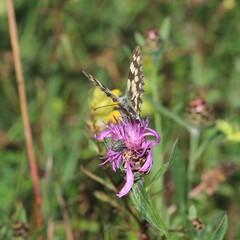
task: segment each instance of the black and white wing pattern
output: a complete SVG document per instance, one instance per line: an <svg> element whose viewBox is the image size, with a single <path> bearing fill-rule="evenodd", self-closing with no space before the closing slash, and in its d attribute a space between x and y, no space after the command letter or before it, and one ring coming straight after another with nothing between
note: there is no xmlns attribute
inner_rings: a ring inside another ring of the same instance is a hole
<svg viewBox="0 0 240 240"><path fill-rule="evenodd" d="M142 55L139 46L138 46L134 49L131 61L130 66L128 77L126 93L123 97L120 97L120 98L115 95L106 87L98 80L90 74L84 71L83 72L83 73L94 85L99 87L103 92L115 102L118 104L121 115L124 116L132 118L136 118L138 119L140 117L142 100L142 96L144 92L144 83L142 63Z"/></svg>
<svg viewBox="0 0 240 240"><path fill-rule="evenodd" d="M140 116L141 110L142 101L142 97L144 92L144 78L143 73L142 54L139 46L138 46L134 49L131 61L130 66L128 77L126 93L127 99L128 100L138 116Z"/></svg>

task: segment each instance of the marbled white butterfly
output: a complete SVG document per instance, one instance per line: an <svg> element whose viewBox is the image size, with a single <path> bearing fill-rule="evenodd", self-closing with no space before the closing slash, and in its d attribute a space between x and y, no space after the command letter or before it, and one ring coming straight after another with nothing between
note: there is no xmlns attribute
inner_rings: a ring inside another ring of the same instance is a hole
<svg viewBox="0 0 240 240"><path fill-rule="evenodd" d="M134 50L132 56L128 77L126 92L124 96L120 97L118 97L115 95L106 87L99 81L94 77L88 73L84 71L83 72L86 77L96 86L97 86L109 97L115 102L118 104L121 115L124 116L137 119L140 117L142 101L142 96L144 92L144 85L142 61L142 56L141 51L139 46L137 46Z"/></svg>

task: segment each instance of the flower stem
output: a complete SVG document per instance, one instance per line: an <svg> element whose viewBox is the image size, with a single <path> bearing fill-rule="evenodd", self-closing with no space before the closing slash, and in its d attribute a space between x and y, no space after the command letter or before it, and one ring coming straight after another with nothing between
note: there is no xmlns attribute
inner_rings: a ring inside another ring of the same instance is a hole
<svg viewBox="0 0 240 240"><path fill-rule="evenodd" d="M188 190L190 190L193 180L193 178L195 170L196 162L198 157L203 150L200 153L199 150L199 142L200 130L197 128L195 128L190 125L183 120L175 113L169 110L160 104L157 104L157 100L156 102L154 98L154 101L152 101L157 110L165 116L170 119L171 119L177 123L181 126L188 130L190 134L190 150L189 157L188 176Z"/></svg>
<svg viewBox="0 0 240 240"><path fill-rule="evenodd" d="M201 131L197 128L192 127L190 130L190 150L189 157L188 174L188 191L190 190L193 182L193 179L195 172L197 157L196 153L197 153L199 142L200 132Z"/></svg>
<svg viewBox="0 0 240 240"><path fill-rule="evenodd" d="M157 64L155 60L154 62L154 58L152 58L152 62L153 66L151 74L151 79L153 83L152 86L152 95L154 102L159 102L160 97L159 94L159 85L157 71ZM153 158L157 164L153 165L152 173L153 177L159 169L163 164L162 144L161 143L158 147L153 150ZM159 111L155 111L154 115L154 119L155 129L159 134L162 134L162 120L161 115ZM158 192L163 190L163 178L159 178L157 184L153 185L153 190L154 192ZM164 205L163 197L160 197L156 199L155 203L158 209L163 209L163 203Z"/></svg>

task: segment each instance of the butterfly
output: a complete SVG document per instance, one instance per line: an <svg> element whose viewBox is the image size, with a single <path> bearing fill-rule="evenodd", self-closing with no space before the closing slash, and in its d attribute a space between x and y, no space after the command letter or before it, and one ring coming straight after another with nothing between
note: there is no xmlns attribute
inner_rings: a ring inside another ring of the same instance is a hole
<svg viewBox="0 0 240 240"><path fill-rule="evenodd" d="M87 72L83 71L83 73L94 85L99 87L105 94L118 104L119 110L122 116L131 118L132 119L139 119L140 117L142 101L142 97L144 92L144 80L142 62L142 55L139 45L134 50L132 55L128 77L126 91L124 96L118 97L111 92L111 90L106 87L97 79Z"/></svg>

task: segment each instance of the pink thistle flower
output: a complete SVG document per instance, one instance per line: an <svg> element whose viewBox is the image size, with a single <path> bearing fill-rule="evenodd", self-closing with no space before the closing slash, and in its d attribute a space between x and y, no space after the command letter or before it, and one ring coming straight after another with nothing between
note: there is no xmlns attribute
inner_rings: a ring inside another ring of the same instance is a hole
<svg viewBox="0 0 240 240"><path fill-rule="evenodd" d="M111 165L114 172L119 168L126 173L126 182L124 186L121 190L117 195L119 197L126 195L131 189L135 181L138 177L149 173L152 167L153 161L151 148L155 146L160 142L160 137L158 133L154 130L148 127L149 123L149 119L124 119L121 121L116 121L116 124L110 123L105 125L106 129L95 136L99 140L106 139L106 138L110 140L109 150L107 151L105 161L99 165L103 165L109 162ZM147 137L150 137L154 139L147 140Z"/></svg>

